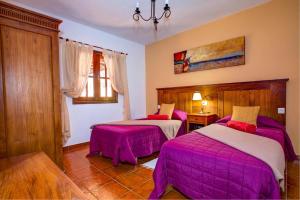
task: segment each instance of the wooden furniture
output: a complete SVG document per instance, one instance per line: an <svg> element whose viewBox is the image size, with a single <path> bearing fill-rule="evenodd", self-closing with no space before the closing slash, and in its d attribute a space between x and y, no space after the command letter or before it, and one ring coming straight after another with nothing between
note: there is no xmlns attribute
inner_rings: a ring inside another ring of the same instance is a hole
<svg viewBox="0 0 300 200"><path fill-rule="evenodd" d="M191 113L199 112L201 108L201 102L192 102L192 96L195 91L200 91L203 96L209 96L208 105L206 111L217 114L221 118L232 113L232 106L261 106L259 115L264 115L272 118L284 124L285 124L286 117L285 113L281 114L278 113L278 108L286 108L286 84L289 79L279 79L277 80L270 80L260 81L244 82L230 83L207 85L202 85L167 88L161 88L157 89L158 93L158 104L165 103L175 103L175 108Z"/></svg>
<svg viewBox="0 0 300 200"><path fill-rule="evenodd" d="M36 151L43 151L58 165L62 166L61 124L60 99L60 89L58 59L58 26L62 21L43 15L0 1L0 82L0 157L13 156Z"/></svg>
<svg viewBox="0 0 300 200"><path fill-rule="evenodd" d="M20 156L13 157L9 158L5 158L0 160L0 199L87 199L80 189L47 157L45 153L39 152L41 153L32 153Z"/></svg>
<svg viewBox="0 0 300 200"><path fill-rule="evenodd" d="M194 113L192 113L187 115L187 132L191 131L190 130L190 123L204 125L202 126L206 126L213 123L218 119L217 115L212 113L204 114Z"/></svg>

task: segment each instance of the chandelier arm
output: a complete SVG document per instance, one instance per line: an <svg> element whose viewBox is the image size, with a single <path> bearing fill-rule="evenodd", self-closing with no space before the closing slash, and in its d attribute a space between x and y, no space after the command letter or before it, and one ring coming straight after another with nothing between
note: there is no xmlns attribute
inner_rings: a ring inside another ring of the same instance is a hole
<svg viewBox="0 0 300 200"><path fill-rule="evenodd" d="M146 19L140 14L138 15L145 21L149 21L153 18L152 17L151 15L148 19Z"/></svg>
<svg viewBox="0 0 300 200"><path fill-rule="evenodd" d="M147 19L143 17L140 13L140 10L138 13L134 13L133 15L133 19L136 21L138 21L140 16L141 19L147 22L151 20L152 19L154 19L154 17L152 17L156 15L153 15L153 9L153 4L155 4L155 1L151 1L151 16ZM138 17L136 18L135 19L136 14Z"/></svg>
<svg viewBox="0 0 300 200"><path fill-rule="evenodd" d="M170 9L166 11L165 12L165 17L168 18L169 18L171 14L171 10Z"/></svg>
<svg viewBox="0 0 300 200"><path fill-rule="evenodd" d="M153 18L152 17L151 15L148 19L146 19L139 13L135 13L133 14L133 18L135 21L139 21L139 18L143 19L145 21L149 21Z"/></svg>
<svg viewBox="0 0 300 200"><path fill-rule="evenodd" d="M165 14L166 12L165 10L159 18L157 18L157 20L161 20Z"/></svg>
<svg viewBox="0 0 300 200"><path fill-rule="evenodd" d="M132 16L134 21L139 21L139 15L136 13L134 13L133 16Z"/></svg>

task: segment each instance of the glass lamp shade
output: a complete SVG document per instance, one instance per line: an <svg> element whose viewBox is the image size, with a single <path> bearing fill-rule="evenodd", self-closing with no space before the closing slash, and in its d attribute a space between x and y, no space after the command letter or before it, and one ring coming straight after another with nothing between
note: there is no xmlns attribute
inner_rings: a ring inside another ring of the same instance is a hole
<svg viewBox="0 0 300 200"><path fill-rule="evenodd" d="M198 100L202 100L202 97L200 92L195 92L194 91L192 100L197 101Z"/></svg>

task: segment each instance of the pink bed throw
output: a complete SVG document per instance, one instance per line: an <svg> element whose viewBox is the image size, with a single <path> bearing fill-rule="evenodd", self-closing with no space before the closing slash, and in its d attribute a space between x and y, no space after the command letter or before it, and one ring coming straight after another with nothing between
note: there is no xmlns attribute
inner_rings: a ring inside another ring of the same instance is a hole
<svg viewBox="0 0 300 200"><path fill-rule="evenodd" d="M104 156L109 157L113 159L113 164L117 166L119 162L128 162L132 164L137 164L137 158L146 156L150 155L155 152L160 151L162 144L168 140L165 135L162 131L160 127L156 126L130 125L96 125L93 126L90 140L90 151L89 156L100 154L100 153ZM183 121L180 127L176 136L182 135L186 133L186 121Z"/></svg>

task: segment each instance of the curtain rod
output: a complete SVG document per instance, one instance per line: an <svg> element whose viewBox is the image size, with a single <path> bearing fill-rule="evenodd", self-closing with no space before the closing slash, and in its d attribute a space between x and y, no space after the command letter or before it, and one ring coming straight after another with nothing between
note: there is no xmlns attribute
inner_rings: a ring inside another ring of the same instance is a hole
<svg viewBox="0 0 300 200"><path fill-rule="evenodd" d="M85 43L73 40L67 38L59 37L59 39L66 39L66 41L71 41L82 44L92 46L92 47L104 50L106 50L119 53L122 54L128 55L128 53L127 53L116 51L109 49L93 45L92 45Z"/></svg>

